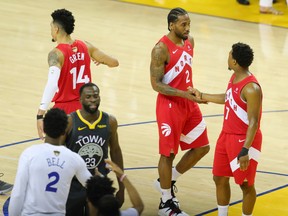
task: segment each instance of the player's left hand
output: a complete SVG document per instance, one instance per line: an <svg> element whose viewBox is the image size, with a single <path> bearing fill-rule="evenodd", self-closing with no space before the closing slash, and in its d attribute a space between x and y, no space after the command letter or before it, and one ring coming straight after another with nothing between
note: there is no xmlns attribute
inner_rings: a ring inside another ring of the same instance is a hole
<svg viewBox="0 0 288 216"><path fill-rule="evenodd" d="M187 90L187 92L189 92L191 99L189 100L193 100L193 101L198 103L201 104L208 104L207 101L202 100L200 96L201 94L201 92L197 89L192 87L188 87Z"/></svg>
<svg viewBox="0 0 288 216"><path fill-rule="evenodd" d="M241 171L244 171L248 169L249 163L249 156L247 155L243 156L241 156L238 161L240 168Z"/></svg>
<svg viewBox="0 0 288 216"><path fill-rule="evenodd" d="M99 65L102 64L94 59L92 59L92 60L97 67Z"/></svg>

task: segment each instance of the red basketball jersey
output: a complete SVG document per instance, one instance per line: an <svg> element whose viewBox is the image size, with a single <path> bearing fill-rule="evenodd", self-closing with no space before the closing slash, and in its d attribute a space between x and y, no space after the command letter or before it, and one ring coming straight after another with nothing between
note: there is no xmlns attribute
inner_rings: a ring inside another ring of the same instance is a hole
<svg viewBox="0 0 288 216"><path fill-rule="evenodd" d="M249 83L253 82L260 86L254 75L251 74L251 75L247 77L241 81L237 83L233 84L234 78L235 80L235 75L232 75L228 84L227 91L226 89L226 94L224 110L224 115L223 132L227 133L240 134L246 134L248 128L249 120L248 122L247 108L247 104L241 97L241 92L244 86L248 84ZM260 123L262 112L262 108L261 106L259 121L259 124L258 131L260 127Z"/></svg>
<svg viewBox="0 0 288 216"><path fill-rule="evenodd" d="M86 83L91 82L90 59L87 46L86 47L85 43L79 40L75 40L73 44L59 44L56 48L62 52L64 56L64 63L60 75L58 83L58 90L55 95L52 101L56 103L62 103L79 100L80 96L79 94L79 90L82 85Z"/></svg>
<svg viewBox="0 0 288 216"><path fill-rule="evenodd" d="M183 47L175 45L165 34L159 41L159 42L163 42L167 47L169 51L170 59L169 63L165 66L165 70L164 75L162 82L171 86L171 87L186 91L189 86L193 87L192 78L192 64L193 52L193 48L189 40L185 40L184 45Z"/></svg>

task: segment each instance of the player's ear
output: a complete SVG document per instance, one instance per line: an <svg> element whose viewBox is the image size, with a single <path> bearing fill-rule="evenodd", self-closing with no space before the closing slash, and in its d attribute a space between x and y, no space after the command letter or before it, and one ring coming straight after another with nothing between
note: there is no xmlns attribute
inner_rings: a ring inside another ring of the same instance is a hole
<svg viewBox="0 0 288 216"><path fill-rule="evenodd" d="M170 22L168 27L169 31L173 30L173 22Z"/></svg>

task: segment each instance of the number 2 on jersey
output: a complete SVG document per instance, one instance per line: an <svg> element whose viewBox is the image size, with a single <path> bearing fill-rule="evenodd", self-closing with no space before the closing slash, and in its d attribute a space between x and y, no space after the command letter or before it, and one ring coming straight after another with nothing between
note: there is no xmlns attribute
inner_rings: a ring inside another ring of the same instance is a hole
<svg viewBox="0 0 288 216"><path fill-rule="evenodd" d="M48 183L46 187L45 191L53 192L57 192L57 187L54 186L58 183L58 182L60 178L59 174L56 172L52 172L48 174L48 178L51 179L51 182Z"/></svg>
<svg viewBox="0 0 288 216"><path fill-rule="evenodd" d="M185 73L186 75L186 83L191 83L191 81L189 77L190 75L190 73L187 69Z"/></svg>
<svg viewBox="0 0 288 216"><path fill-rule="evenodd" d="M78 75L77 77L77 68L75 67L70 70L70 72L73 76L73 89L76 89L76 85L79 83L88 83L90 81L88 76L86 75L83 77L85 66L86 65L82 65L80 68Z"/></svg>

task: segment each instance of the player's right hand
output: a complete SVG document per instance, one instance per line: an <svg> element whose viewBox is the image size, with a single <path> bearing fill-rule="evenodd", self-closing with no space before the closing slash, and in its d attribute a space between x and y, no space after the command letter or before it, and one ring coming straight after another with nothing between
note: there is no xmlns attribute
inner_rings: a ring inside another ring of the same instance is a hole
<svg viewBox="0 0 288 216"><path fill-rule="evenodd" d="M116 175L119 179L124 173L124 171L116 164L110 160L108 159L106 159L104 160L106 164L106 168L107 168L115 172Z"/></svg>
<svg viewBox="0 0 288 216"><path fill-rule="evenodd" d="M189 86L186 92L188 95L187 97L188 99L200 104L207 104L207 101L202 100L200 97L200 91L194 88L190 87Z"/></svg>

